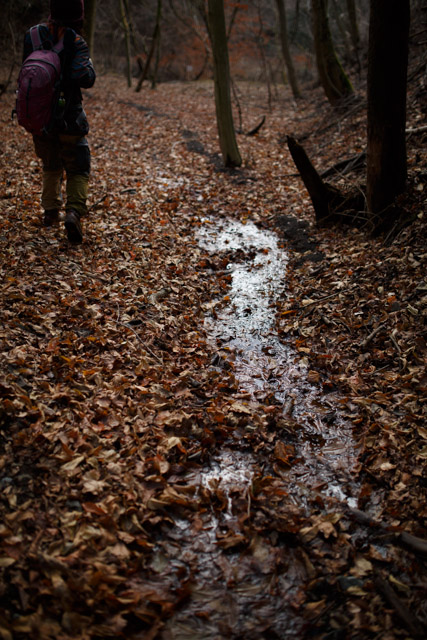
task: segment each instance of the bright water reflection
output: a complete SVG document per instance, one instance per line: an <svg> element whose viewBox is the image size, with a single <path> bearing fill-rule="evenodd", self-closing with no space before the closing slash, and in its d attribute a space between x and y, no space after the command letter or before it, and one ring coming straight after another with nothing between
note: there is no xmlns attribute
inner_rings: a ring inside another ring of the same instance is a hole
<svg viewBox="0 0 427 640"><path fill-rule="evenodd" d="M216 344L220 353L233 362L233 371L243 390L254 400L261 402L267 398L282 406L287 413L292 406L292 414L299 424L299 456L302 460L288 472L289 482L298 494L300 485L321 487L325 493L356 506L355 491L349 473L356 457L351 428L339 415L333 398L325 396L320 389L307 381L307 367L300 355L291 348L282 344L275 331L275 303L283 291L288 256L279 245L277 234L259 229L249 222L206 220L200 231L198 239L201 247L213 254L227 253L230 260L227 267L231 277L229 301L219 313L205 319L208 333ZM219 458L216 463L221 466Z"/></svg>
<svg viewBox="0 0 427 640"><path fill-rule="evenodd" d="M296 427L296 446L299 460L281 476L289 500L299 507L310 504L307 494L320 488L323 493L354 506L357 489L351 482L350 470L355 458L351 429L339 415L337 400L323 394L321 390L307 381L307 365L292 348L281 343L275 331L275 303L283 291L288 256L279 246L277 236L248 223L209 220L203 225L198 238L200 246L213 254L226 254L231 281L226 303L218 306L221 310L206 318L206 329L220 356L218 364L227 360L232 364L234 374L248 400L262 407L270 403L282 406L284 418L291 414ZM301 637L304 622L292 606L307 578L296 549L286 548L284 566L277 568L275 559L282 551L266 538L254 536L242 550L238 547L226 550L220 545L225 536L240 536L245 512L251 514L251 494L253 478L261 473L263 462L250 452L224 447L208 464L187 474L185 483L212 496L211 506L199 512L196 523L175 516L175 526L170 534L178 561L191 568L193 584L189 602L174 614L164 628L163 640L219 640L224 637L257 640L262 637L290 639Z"/></svg>

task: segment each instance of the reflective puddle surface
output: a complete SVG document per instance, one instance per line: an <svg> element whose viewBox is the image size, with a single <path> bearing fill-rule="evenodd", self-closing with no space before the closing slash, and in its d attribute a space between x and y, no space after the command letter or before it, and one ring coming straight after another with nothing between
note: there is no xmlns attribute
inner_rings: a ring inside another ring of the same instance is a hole
<svg viewBox="0 0 427 640"><path fill-rule="evenodd" d="M274 233L258 229L254 224L210 219L203 221L198 237L200 247L214 255L224 255L230 277L226 296L205 321L205 326L218 355L218 366L230 366L240 386L241 396L260 407L274 404L282 409L284 420L290 420L298 427L293 434L293 445L297 453L294 462L280 474L284 489L295 505L304 506L306 493L314 490L353 507L357 505L358 487L352 482L351 469L357 457L350 424L340 417L338 400L307 380L308 369L302 357L289 346L281 343L275 331L275 303L286 285L287 256ZM207 491L218 508L202 510L193 523L177 518L171 536L176 542L175 557L180 559L192 573L191 599L166 625L161 637L172 640L238 638L297 638L303 623L296 612L299 591L306 579L298 549L275 547L268 539L255 537L239 549L239 539L245 514L250 512L252 482L267 471L260 466L254 451L237 451L225 446L206 466L188 476L187 483L196 487L200 496Z"/></svg>
<svg viewBox="0 0 427 640"><path fill-rule="evenodd" d="M298 458L302 459L288 473L290 485L300 482L312 487L321 487L325 494L347 501L350 506L356 506L357 487L353 487L348 476L356 456L350 424L340 417L336 399L307 380L308 369L302 357L290 347L281 343L275 331L275 303L286 285L287 256L274 233L258 229L254 224L233 221L221 222L208 221L202 228L199 238L200 245L212 253L227 252L231 257L227 267L231 276L229 302L215 317L205 319L208 332L221 354L232 363L233 371L241 386L241 390L247 392L252 400L260 402L267 401L282 405L284 417L292 417L298 424Z"/></svg>

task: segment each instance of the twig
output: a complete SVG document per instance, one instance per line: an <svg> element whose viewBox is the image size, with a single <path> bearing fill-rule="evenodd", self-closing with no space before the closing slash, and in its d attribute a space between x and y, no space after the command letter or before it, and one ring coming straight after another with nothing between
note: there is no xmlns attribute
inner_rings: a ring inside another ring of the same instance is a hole
<svg viewBox="0 0 427 640"><path fill-rule="evenodd" d="M427 125L423 125L423 126L411 128L407 128L406 130L406 134L418 133L422 132L427 131Z"/></svg>
<svg viewBox="0 0 427 640"><path fill-rule="evenodd" d="M142 341L140 337L134 329L130 326L129 325L118 320L115 320L116 324L120 326L124 327L132 332L140 343L142 344L145 350L149 353L157 360L163 364L163 360L158 356Z"/></svg>
<svg viewBox="0 0 427 640"><path fill-rule="evenodd" d="M338 174L341 176L351 171L355 168L358 168L362 166L366 159L366 150L364 150L356 154L351 157L336 163L324 171L320 173L321 177L324 178L328 177L334 174Z"/></svg>
<svg viewBox="0 0 427 640"><path fill-rule="evenodd" d="M127 188L120 191L120 194L123 194L128 193L133 194L137 193L137 189L136 189L133 187L129 188Z"/></svg>
<svg viewBox="0 0 427 640"><path fill-rule="evenodd" d="M360 343L359 346L361 348L365 348L374 337L378 334L385 328L385 324L381 324L369 334L367 338Z"/></svg>
<svg viewBox="0 0 427 640"><path fill-rule="evenodd" d="M384 542L400 546L408 550L421 557L427 557L427 539L420 538L380 521L376 520L366 513L356 508L350 507L348 503L338 498L326 495L317 489L313 489L302 483L296 483L305 490L321 498L330 504L340 508L347 517L371 530L374 537L382 536L387 538Z"/></svg>
<svg viewBox="0 0 427 640"><path fill-rule="evenodd" d="M414 552L420 555L427 557L427 540L422 539L412 535L406 532L402 532L399 536L399 538L402 544Z"/></svg>
<svg viewBox="0 0 427 640"><path fill-rule="evenodd" d="M427 557L427 540L413 535L405 531L399 531L384 523L374 519L370 516L361 510L352 508L347 505L343 505L345 510L349 516L359 523L374 530L378 530L380 534L390 536L390 542L406 548L407 549L420 556Z"/></svg>
<svg viewBox="0 0 427 640"><path fill-rule="evenodd" d="M238 131L239 133L243 132L242 117L242 112L240 103L236 87L233 79L231 77L231 86L233 94L236 104L239 120L239 126Z"/></svg>
<svg viewBox="0 0 427 640"><path fill-rule="evenodd" d="M352 288L348 288L346 289L341 290L334 292L334 293L312 301L302 305L304 309L310 306L324 301L334 297L340 294L341 293L346 293L352 290Z"/></svg>
<svg viewBox="0 0 427 640"><path fill-rule="evenodd" d="M73 265L77 268L76 269L75 273L77 273L81 276L83 276L97 280L107 285L111 283L109 280L98 275L92 273L86 270L82 269L80 264L72 260L68 260L66 264ZM56 272L60 272L68 277L70 274L69 270L56 268ZM55 277L51 277L50 280L55 283ZM48 278L50 276L45 276Z"/></svg>
<svg viewBox="0 0 427 640"><path fill-rule="evenodd" d="M131 327L127 325L122 325L124 326L132 331L147 352L151 354L156 360L162 364L163 364L163 359L161 358L151 350L151 348L141 340L137 333Z"/></svg>
<svg viewBox="0 0 427 640"><path fill-rule="evenodd" d="M311 136L312 133L317 134L321 134L333 127L340 125L341 122L350 116L362 109L366 107L365 102L361 100L354 105L354 107L345 112L340 118L335 119L331 121L326 125L317 129L313 132L311 132L304 137L304 140Z"/></svg>
<svg viewBox="0 0 427 640"><path fill-rule="evenodd" d="M248 136L253 136L257 134L260 129L261 129L265 122L266 118L264 115L261 120L256 127L255 127L246 134Z"/></svg>
<svg viewBox="0 0 427 640"><path fill-rule="evenodd" d="M90 211L96 207L106 199L109 195L109 193L106 193L97 201L92 205L89 207L89 211Z"/></svg>
<svg viewBox="0 0 427 640"><path fill-rule="evenodd" d="M413 614L402 600L398 596L387 580L385 580L378 572L375 576L374 581L377 587L387 601L394 609L413 637L422 639L425 638L425 631L423 631L422 625L418 618Z"/></svg>
<svg viewBox="0 0 427 640"><path fill-rule="evenodd" d="M391 333L390 338L396 349L399 354L403 353L402 352L400 347L395 338L396 329Z"/></svg>

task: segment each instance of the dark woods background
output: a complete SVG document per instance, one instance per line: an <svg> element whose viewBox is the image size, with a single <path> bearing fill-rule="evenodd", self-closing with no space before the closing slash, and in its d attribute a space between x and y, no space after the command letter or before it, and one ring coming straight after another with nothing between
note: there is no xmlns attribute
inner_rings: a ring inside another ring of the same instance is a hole
<svg viewBox="0 0 427 640"><path fill-rule="evenodd" d="M148 78L156 82L191 80L213 77L212 60L206 24L206 0L97 0L92 53L98 72L127 73L127 50L126 38L128 33L132 77L139 76L151 51L152 57ZM231 71L234 79L258 81L274 84L288 81L283 60L277 0L248 0L244 2L225 1ZM369 0L327 0L329 24L337 56L354 83L366 79L369 19ZM13 64L16 74L20 64L23 35L27 28L47 18L49 11L49 0L0 0L1 15L0 26L0 85L6 86ZM298 82L316 82L317 76L313 38L312 0L284 0L289 48ZM426 19L425 0L411 0L412 23L410 44L412 57L420 58L427 38L422 26ZM355 23L351 15L351 6L355 8Z"/></svg>
<svg viewBox="0 0 427 640"><path fill-rule="evenodd" d="M156 72L156 81L190 80L213 77L209 43L204 17L205 2L197 0L98 0L93 43L93 57L99 71L126 73L126 46L122 12L124 4L130 34L132 74L137 76L149 53L160 11L161 15L158 37L159 41L152 67ZM231 69L234 79L263 81L277 83L285 81L276 0L249 0L245 2L225 1ZM0 82L5 83L11 63L19 64L23 34L28 27L47 18L49 7L49 0L1 0L0 36L2 44L0 55ZM369 0L356 0L358 41L354 43L347 0L329 0L330 26L337 53L347 70L357 73L366 61L369 7ZM313 42L310 0L287 0L284 4L286 9L289 43L298 79L313 81L316 77ZM416 0L411 3L418 9L422 3Z"/></svg>
<svg viewBox="0 0 427 640"><path fill-rule="evenodd" d="M320 86L331 106L349 110L355 99L367 106L367 208L377 216L371 226L379 230L385 218L388 223L401 213L391 211L390 207L405 188L407 177L405 130L407 103L416 105L417 135L425 119L427 76L427 6L425 0L370 0L250 0L243 2L224 0L225 30L222 40L216 46L212 37L215 19L213 13L223 4L207 0L85 0L87 18L84 34L88 42L98 74L111 73L125 76L129 87L140 90L143 84L154 88L159 82L213 80L216 52L228 49L230 74L224 81L226 87L230 85L233 104L239 109L239 94L244 93L244 82L259 82L265 85L268 108L279 97L277 86L289 85L293 99L307 98L311 89ZM30 26L46 19L49 13L49 0L0 0L1 13L0 30L0 94L13 90L21 61L23 35ZM240 164L238 151L231 157L227 148L229 141L220 140L225 164ZM219 129L223 128L230 105L216 105ZM330 198L326 193L323 209L330 211ZM358 210L365 205L355 201L354 208ZM224 69L215 78L224 78ZM408 38L409 8L411 16ZM318 195L310 193L313 201Z"/></svg>

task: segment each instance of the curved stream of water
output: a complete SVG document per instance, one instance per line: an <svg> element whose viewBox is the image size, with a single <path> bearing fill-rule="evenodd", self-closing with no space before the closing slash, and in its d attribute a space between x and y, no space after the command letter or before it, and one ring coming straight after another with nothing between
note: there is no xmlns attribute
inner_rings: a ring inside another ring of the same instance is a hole
<svg viewBox="0 0 427 640"><path fill-rule="evenodd" d="M273 395L276 403L282 405L285 416L290 411L299 424L301 462L297 463L289 473L289 484L303 483L309 486L324 486L325 493L356 506L357 487L353 486L348 473L355 461L356 454L351 425L341 418L333 397L327 397L321 389L307 381L308 368L303 358L290 347L281 343L275 329L275 303L283 291L288 256L279 245L277 234L260 229L250 222L206 220L199 234L200 246L211 253L227 253L231 257L227 267L231 277L229 303L216 315L205 319L208 332L218 349L232 360L234 373L244 391L254 400L260 402ZM238 256L238 261L233 261L233 256Z"/></svg>
<svg viewBox="0 0 427 640"><path fill-rule="evenodd" d="M356 505L357 486L353 484L350 471L357 456L350 426L339 414L337 401L307 380L308 367L292 347L281 343L275 329L275 303L283 291L288 258L274 233L258 229L254 224L206 219L198 235L199 246L212 254L226 254L231 281L226 305L220 303L221 311L205 318L206 328L211 340L221 357L229 360L243 393L260 407L271 401L282 407L284 416L291 415L298 426L298 460L282 476L286 492L298 506L304 504L307 493L314 489L352 506ZM224 496L225 505L219 514L205 511L200 515L198 528L193 530L186 519L174 518L175 526L169 537L174 541L177 559L192 567L193 583L190 603L174 614L165 627L162 637L167 640L220 640L225 637L251 640L266 637L296 638L303 623L293 609L292 602L305 579L291 548L286 550L287 570L273 578L267 569L275 552L261 539L251 541L251 553L242 554L233 549L226 554L218 543L225 530L240 532L240 525L233 513L233 501L247 501L249 513L251 484L258 464L254 454L224 448L209 464L187 477L187 483L211 494Z"/></svg>

